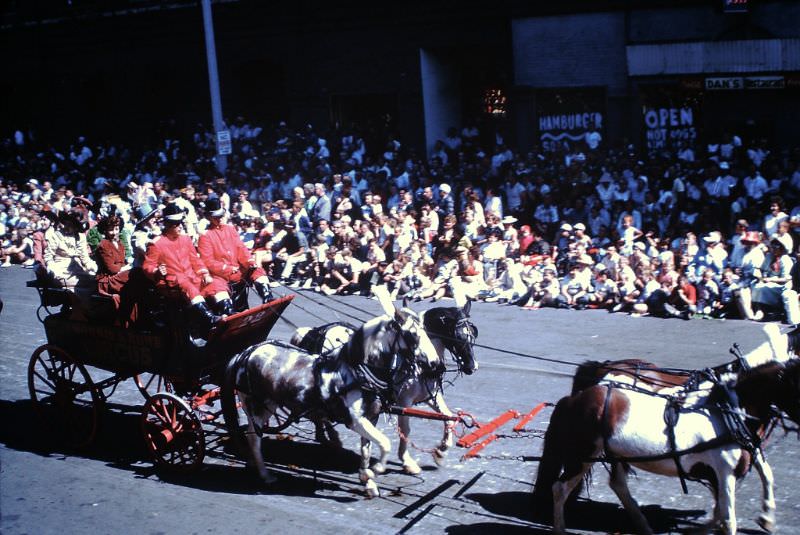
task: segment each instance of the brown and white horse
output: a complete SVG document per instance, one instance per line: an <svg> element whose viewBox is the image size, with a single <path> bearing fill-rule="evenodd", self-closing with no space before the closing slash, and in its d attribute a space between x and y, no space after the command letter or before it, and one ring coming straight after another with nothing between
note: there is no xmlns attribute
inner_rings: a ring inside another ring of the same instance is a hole
<svg viewBox="0 0 800 535"><path fill-rule="evenodd" d="M573 378L572 395L603 380L615 380L625 382L629 381L637 387L657 391L684 385L697 374L681 370L674 370L662 368L653 363L639 359L622 359L624 360L586 361L579 366ZM768 324L763 327L767 339L754 349L737 360L710 368L718 376L737 373L743 368L752 368L770 362L786 362L791 358L796 358L800 348L800 327L783 335L778 325Z"/></svg>
<svg viewBox="0 0 800 535"><path fill-rule="evenodd" d="M727 429L726 415L737 414L737 409L727 410L717 401L725 398L723 384L686 392L673 428L674 444L669 440L670 431L664 415L675 400L665 394L667 389L657 393L632 387L628 384L602 382L560 400L551 416L535 485L534 496L538 514L552 502L553 526L557 533L565 530L564 505L573 489L579 484L597 460L603 460L611 465L610 485L635 523L637 532L652 533L651 529L628 490L627 477L631 465L660 475L681 476L708 481L716 500L712 524L730 533L736 533L735 498L735 481L745 474L748 448L740 444ZM772 409L773 405L800 424L800 360L793 360L785 364L774 362L743 372L732 389L748 419L741 419L753 437L760 436L778 416ZM755 455L760 456L759 448L754 448Z"/></svg>

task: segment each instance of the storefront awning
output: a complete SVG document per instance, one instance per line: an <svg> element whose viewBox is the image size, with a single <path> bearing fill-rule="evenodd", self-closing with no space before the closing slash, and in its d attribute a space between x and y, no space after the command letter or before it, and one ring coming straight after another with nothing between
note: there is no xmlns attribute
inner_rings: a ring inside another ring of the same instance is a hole
<svg viewBox="0 0 800 535"><path fill-rule="evenodd" d="M626 51L629 76L643 76L712 73L746 73L800 71L800 39L771 39L739 41L636 45L627 46Z"/></svg>

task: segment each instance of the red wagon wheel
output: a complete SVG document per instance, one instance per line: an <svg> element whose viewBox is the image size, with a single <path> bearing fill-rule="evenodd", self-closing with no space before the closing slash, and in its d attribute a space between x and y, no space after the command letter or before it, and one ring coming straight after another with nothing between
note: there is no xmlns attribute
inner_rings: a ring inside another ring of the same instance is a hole
<svg viewBox="0 0 800 535"><path fill-rule="evenodd" d="M36 349L31 356L28 369L28 381L29 391L34 410L47 428L60 436L71 446L80 447L92 442L97 432L99 413L102 398L84 366L78 363L63 350L53 345L43 345Z"/></svg>
<svg viewBox="0 0 800 535"><path fill-rule="evenodd" d="M141 393L145 400L147 400L155 393L163 392L174 393L174 388L171 381L162 375L146 372L134 376L134 380L139 391Z"/></svg>
<svg viewBox="0 0 800 535"><path fill-rule="evenodd" d="M160 392L154 394L147 399L142 412L141 421L143 434L147 448L156 464L161 467L184 470L195 469L202 464L205 452L205 438L201 423L198 417L185 401L170 393Z"/></svg>

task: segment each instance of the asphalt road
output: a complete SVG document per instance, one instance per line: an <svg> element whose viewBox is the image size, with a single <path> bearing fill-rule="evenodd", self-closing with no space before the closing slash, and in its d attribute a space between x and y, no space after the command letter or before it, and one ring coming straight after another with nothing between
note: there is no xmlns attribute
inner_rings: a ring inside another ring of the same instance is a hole
<svg viewBox="0 0 800 535"><path fill-rule="evenodd" d="M546 409L527 426L527 431L515 437L510 425L500 429L501 438L487 446L479 459L460 460L464 449L452 449L446 466L438 469L427 452L416 452L424 472L419 476L404 475L393 455L388 474L377 479L382 491L381 499L365 500L356 472L358 438L341 427L345 450L336 452L315 444L308 426L291 428L286 440L265 441L266 462L279 474L280 482L272 488L259 487L244 466L221 446L212 446L201 471L183 475L158 473L149 461L138 429L142 398L129 380L110 398L96 442L80 451L59 446L52 433L33 417L27 386L27 364L34 349L45 342L44 330L36 318L37 294L24 286L31 272L17 267L0 269L0 296L6 304L0 316L0 530L4 535L92 533L97 534L218 533L272 531L299 533L545 533L547 528L532 521L529 496L538 463L521 458L539 456L550 409ZM478 348L479 370L472 376L458 378L444 389L449 405L469 412L485 422L511 408L524 414L543 401L556 401L569 391L572 364L588 359L640 357L667 366L698 368L731 360L727 349L737 341L745 351L764 341L760 325L742 321L693 320L689 321L635 318L597 311L533 310L477 302L471 316L481 332L478 343L539 358L529 358ZM708 490L696 483L689 483L689 495L683 495L678 480L639 472L630 485L655 531L663 533L693 531L709 516L713 502ZM778 529L790 534L800 526L800 504L797 499L800 449L796 438L776 435L765 451L776 475ZM590 493L567 514L568 527L575 532L629 532L632 526L607 485L605 470L598 464ZM343 301L302 293L284 315L297 325L314 325L335 319L365 318L380 312L377 302L354 296ZM737 496L739 527L744 534L759 532L754 520L760 509L760 483L753 472L740 483ZM422 449L436 445L441 432L440 423L414 420L412 439ZM274 337L288 339L292 327L281 321L272 331ZM396 443L391 419L383 419L380 425ZM104 374L90 368L94 380Z"/></svg>

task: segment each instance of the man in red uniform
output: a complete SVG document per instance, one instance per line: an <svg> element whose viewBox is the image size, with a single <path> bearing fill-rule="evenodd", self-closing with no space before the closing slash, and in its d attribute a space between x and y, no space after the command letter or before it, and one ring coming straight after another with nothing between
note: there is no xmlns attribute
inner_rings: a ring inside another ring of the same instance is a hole
<svg viewBox="0 0 800 535"><path fill-rule="evenodd" d="M244 244L233 226L222 221L225 211L218 198L213 197L206 202L206 217L209 221L209 225L205 233L201 235L198 241L198 249L202 260L215 280L227 287L231 283L236 283L242 280L242 276L247 276L252 282L263 302L270 300L272 296L268 286L269 282L265 271L260 267L256 267L256 263L251 253ZM233 314L233 307L230 298L220 302L223 314Z"/></svg>
<svg viewBox="0 0 800 535"><path fill-rule="evenodd" d="M204 298L213 298L218 303L228 297L226 285L214 279L198 255L191 239L182 233L182 224L185 214L176 204L170 203L163 211L163 227L162 235L148 247L142 267L145 273L156 285L159 290L179 293L190 302L200 321L204 334L208 333L221 318L210 311Z"/></svg>

